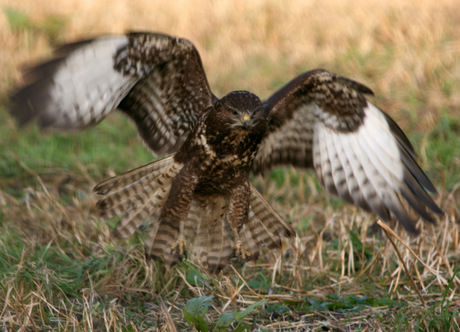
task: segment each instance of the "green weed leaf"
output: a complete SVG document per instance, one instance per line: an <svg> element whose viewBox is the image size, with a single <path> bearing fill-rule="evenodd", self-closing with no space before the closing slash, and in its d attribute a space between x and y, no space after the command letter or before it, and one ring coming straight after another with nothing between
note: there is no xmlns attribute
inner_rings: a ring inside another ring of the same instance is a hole
<svg viewBox="0 0 460 332"><path fill-rule="evenodd" d="M290 313L290 310L285 304L281 303L274 303L276 304L272 304L267 307L266 312L270 313L275 315L282 316L286 315Z"/></svg>
<svg viewBox="0 0 460 332"><path fill-rule="evenodd" d="M238 323L240 322L246 317L254 311L254 309L265 304L268 300L266 299L257 302L251 305L244 310L240 312L235 315L235 319Z"/></svg>
<svg viewBox="0 0 460 332"><path fill-rule="evenodd" d="M134 332L137 330L132 326L134 325L129 324L131 325L126 326L122 331L123 332Z"/></svg>
<svg viewBox="0 0 460 332"><path fill-rule="evenodd" d="M240 325L232 331L235 332L240 332L249 331L251 330L251 326L246 324L244 325Z"/></svg>
<svg viewBox="0 0 460 332"><path fill-rule="evenodd" d="M232 311L232 313L222 313L219 317L219 319L216 324L217 331L225 331L231 324L234 320L235 319L235 315Z"/></svg>
<svg viewBox="0 0 460 332"><path fill-rule="evenodd" d="M190 285L195 286L202 287L208 279L207 277L195 268L192 267L186 274L186 280Z"/></svg>
<svg viewBox="0 0 460 332"><path fill-rule="evenodd" d="M207 332L208 330L208 323L205 322L204 317L208 310L214 296L203 296L201 297L192 299L188 301L183 311L185 320L191 325L193 325L198 331L202 331Z"/></svg>

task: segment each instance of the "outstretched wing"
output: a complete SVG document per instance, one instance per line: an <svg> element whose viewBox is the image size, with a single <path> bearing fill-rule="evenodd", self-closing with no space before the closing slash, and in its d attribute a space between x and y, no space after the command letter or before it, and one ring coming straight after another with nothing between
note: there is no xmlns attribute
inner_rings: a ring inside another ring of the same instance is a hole
<svg viewBox="0 0 460 332"><path fill-rule="evenodd" d="M124 36L107 36L68 45L57 50L55 59L34 68L26 76L27 86L11 95L12 113L22 124L36 119L42 127L51 127L63 129L81 129L98 123L114 109L119 108L135 121L141 137L154 152L158 154L174 152L180 147L189 132L195 125L201 113L212 105L213 97L206 78L199 54L191 42L187 40L154 33L132 33Z"/></svg>
<svg viewBox="0 0 460 332"><path fill-rule="evenodd" d="M428 194L427 190L436 194L435 188L416 162L416 157L410 142L394 121L386 114L366 100L363 94L372 94L371 90L356 82L323 70L314 70L301 75L279 90L264 103L270 118L270 128L257 153L253 166L253 172L259 173L278 165L290 164L298 167L313 168L321 184L331 193L337 195L346 201L378 215L384 220L390 221L390 211L409 232L416 233L415 222L400 199L405 199L417 214L427 221L434 222L433 213L442 214L441 210Z"/></svg>

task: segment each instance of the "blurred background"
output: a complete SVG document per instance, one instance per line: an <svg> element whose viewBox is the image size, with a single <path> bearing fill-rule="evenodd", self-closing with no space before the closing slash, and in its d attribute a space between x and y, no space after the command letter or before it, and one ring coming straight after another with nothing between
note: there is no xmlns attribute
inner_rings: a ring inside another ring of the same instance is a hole
<svg viewBox="0 0 460 332"><path fill-rule="evenodd" d="M19 68L47 57L55 45L103 34L117 34L129 31L158 31L191 39L199 50L212 87L218 95L237 89L248 89L264 97L301 72L315 68L324 68L361 81L374 90L380 105L390 113L398 113L398 118L411 117L424 130L432 130L441 111L452 113L460 103L460 95L454 91L460 80L460 4L454 0L423 0L415 2L410 0L379 1L375 0L311 1L298 0L286 1L202 1L149 1L145 0L121 1L59 0L51 1L1 0L0 5L1 75L0 91L5 92L20 80Z"/></svg>

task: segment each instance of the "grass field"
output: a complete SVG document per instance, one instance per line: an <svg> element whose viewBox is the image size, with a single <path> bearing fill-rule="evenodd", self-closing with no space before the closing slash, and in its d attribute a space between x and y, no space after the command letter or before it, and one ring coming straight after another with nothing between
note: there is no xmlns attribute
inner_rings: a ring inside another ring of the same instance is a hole
<svg viewBox="0 0 460 332"><path fill-rule="evenodd" d="M427 0L259 1L95 1L61 0L54 1L0 0L0 299L0 330L10 331L184 331L244 331L460 331L460 6L457 0ZM152 161L152 156L138 140L136 131L129 121L116 113L96 127L80 133L41 132L34 126L18 128L8 111L7 92L21 82L21 68L49 57L54 45L106 33L120 33L131 30L159 31L191 39L200 52L212 89L218 97L234 89L248 89L265 98L299 73L320 67L347 76L370 86L377 95L372 100L396 120L414 143L420 162L439 191L436 200L447 214L435 226L423 224L421 237L410 237L400 229L371 232L376 217L346 204L322 191L312 173L278 168L266 178L253 179L266 198L298 231L298 239L284 242L282 251L266 252L257 263L238 264L219 275L211 275L189 260L167 271L161 262L144 260L142 232L124 242L110 239L114 224L98 219L92 187L104 178Z"/></svg>

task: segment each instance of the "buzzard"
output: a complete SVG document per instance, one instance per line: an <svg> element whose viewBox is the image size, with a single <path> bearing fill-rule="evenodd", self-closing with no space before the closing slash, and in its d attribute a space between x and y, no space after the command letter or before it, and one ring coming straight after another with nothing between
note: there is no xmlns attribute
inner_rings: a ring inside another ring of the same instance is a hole
<svg viewBox="0 0 460 332"><path fill-rule="evenodd" d="M441 210L428 193L436 193L435 188L416 162L414 150L404 133L390 117L367 100L364 96L374 94L368 87L347 78L319 69L301 74L264 101L249 91L232 91L220 99L213 94L208 83L198 51L190 41L158 33L131 33L126 35L101 37L64 46L57 50L55 58L34 68L26 75L27 84L12 95L12 114L23 124L35 119L40 126L69 130L81 129L97 124L115 109L119 109L135 122L141 138L156 155L168 154L165 158L105 180L93 189L103 197L96 203L104 218L122 216L114 231L119 238L129 237L143 222L150 221L145 242L146 255L163 258L167 265L174 265L189 251L210 271L219 271L236 255L249 260L257 258L261 246L275 248L280 246L281 237L294 237L295 231L264 199L249 181L249 173L262 173L278 165L290 165L314 170L321 184L331 193L388 221L394 216L410 233L417 233L415 214L432 223Z"/></svg>

